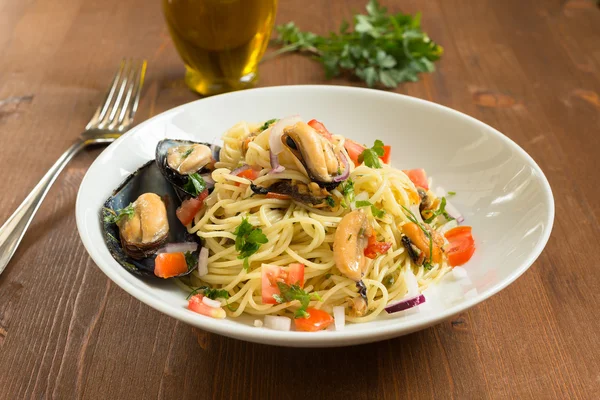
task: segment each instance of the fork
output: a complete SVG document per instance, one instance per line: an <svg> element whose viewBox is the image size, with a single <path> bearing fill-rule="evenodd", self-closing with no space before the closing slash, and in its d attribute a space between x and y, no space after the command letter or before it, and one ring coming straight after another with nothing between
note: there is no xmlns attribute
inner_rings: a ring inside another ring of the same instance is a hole
<svg viewBox="0 0 600 400"><path fill-rule="evenodd" d="M123 134L132 124L138 105L146 71L147 64L146 60L138 62L122 60L103 101L77 140L71 146L54 164L0 229L0 274L2 273L14 254L38 209L50 188L60 173L69 161L85 147L96 144L107 144L112 142Z"/></svg>

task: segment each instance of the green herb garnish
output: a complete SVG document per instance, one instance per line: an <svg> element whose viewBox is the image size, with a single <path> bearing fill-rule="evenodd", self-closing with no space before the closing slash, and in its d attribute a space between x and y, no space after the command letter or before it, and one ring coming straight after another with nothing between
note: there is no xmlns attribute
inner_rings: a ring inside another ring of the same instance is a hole
<svg viewBox="0 0 600 400"><path fill-rule="evenodd" d="M267 121L259 128L259 132L263 132L265 130L269 128L269 126L273 124L279 120L277 119L271 119Z"/></svg>
<svg viewBox="0 0 600 400"><path fill-rule="evenodd" d="M103 218L106 223L117 223L124 218L130 218L134 215L135 211L132 202L126 207L115 211L108 208L104 208L110 213Z"/></svg>
<svg viewBox="0 0 600 400"><path fill-rule="evenodd" d="M280 36L274 41L284 46L270 54L267 58L294 51L306 53L323 64L327 79L349 72L364 81L370 87L380 84L386 87L394 88L402 81L418 81L418 73L434 71L434 62L442 55L443 49L429 38L427 34L421 30L421 15L418 13L413 16L408 14L388 14L387 9L379 5L376 0L370 0L366 6L367 14L355 15L353 21L353 31L349 31L349 22L342 22L338 33L330 33L327 37L308 32L303 32L292 22L275 27Z"/></svg>
<svg viewBox="0 0 600 400"><path fill-rule="evenodd" d="M200 293L209 298L213 300L220 298L229 299L229 292L224 289L211 288L207 286L202 286L197 288L196 288L189 293L186 299L190 299L194 295Z"/></svg>
<svg viewBox="0 0 600 400"><path fill-rule="evenodd" d="M191 253L193 252L185 252L184 255L187 266L189 271L193 269L197 266L198 262L198 259Z"/></svg>
<svg viewBox="0 0 600 400"><path fill-rule="evenodd" d="M248 222L248 218L243 218L241 224L235 229L234 233L236 236L235 248L240 253L237 259L244 259L244 267L247 271L249 264L248 258L258 250L262 244L264 244L268 242L267 236L263 234L261 228L256 228Z"/></svg>
<svg viewBox="0 0 600 400"><path fill-rule="evenodd" d="M327 196L325 200L327 204L330 208L334 208L335 206L335 201L333 197L331 196Z"/></svg>
<svg viewBox="0 0 600 400"><path fill-rule="evenodd" d="M356 200L355 205L357 208L370 206L372 212L374 216L378 218L382 218L386 213L385 210L382 210L373 205L370 201L357 201Z"/></svg>
<svg viewBox="0 0 600 400"><path fill-rule="evenodd" d="M290 302L296 300L300 302L301 306L294 314L294 318L307 318L311 315L306 311L311 300L322 300L318 293L307 293L298 284L288 285L282 282L277 282L277 285L280 291L280 295L274 294L273 297L278 303Z"/></svg>
<svg viewBox="0 0 600 400"><path fill-rule="evenodd" d="M332 275L331 273L328 273L325 275L325 279L329 279Z"/></svg>
<svg viewBox="0 0 600 400"><path fill-rule="evenodd" d="M427 211L431 213L431 216L423 221L426 223L431 223L437 216L442 215L448 220L448 221L456 219L452 217L445 211L446 202L446 198L444 197L443 196L438 209L434 211L429 210Z"/></svg>
<svg viewBox="0 0 600 400"><path fill-rule="evenodd" d="M206 189L206 184L202 177L197 173L193 173L188 176L188 181L184 184L183 189L194 196L198 196L201 193Z"/></svg>
<svg viewBox="0 0 600 400"><path fill-rule="evenodd" d="M353 201L355 196L354 189L354 182L350 179L348 179L340 185L340 191L344 197L343 201L341 203L344 208L347 208L349 204Z"/></svg>
<svg viewBox="0 0 600 400"><path fill-rule="evenodd" d="M194 149L195 148L191 147L183 153L181 157L183 159L181 160L185 160L194 150Z"/></svg>
<svg viewBox="0 0 600 400"><path fill-rule="evenodd" d="M449 196L447 197L455 196L456 194L456 192L454 191L448 191L447 195Z"/></svg>
<svg viewBox="0 0 600 400"><path fill-rule="evenodd" d="M382 164L379 157L384 155L384 143L380 140L375 140L373 147L365 149L361 154L358 159L359 163L363 162L367 167L374 168L382 168Z"/></svg>

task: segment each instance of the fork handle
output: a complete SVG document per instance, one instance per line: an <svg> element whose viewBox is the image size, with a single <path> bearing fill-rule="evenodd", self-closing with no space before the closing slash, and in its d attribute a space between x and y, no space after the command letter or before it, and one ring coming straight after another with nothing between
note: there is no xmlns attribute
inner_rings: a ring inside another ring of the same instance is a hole
<svg viewBox="0 0 600 400"><path fill-rule="evenodd" d="M79 138L54 164L0 229L0 275L11 259L23 237L38 209L55 180L66 165L79 151L85 147L85 142Z"/></svg>

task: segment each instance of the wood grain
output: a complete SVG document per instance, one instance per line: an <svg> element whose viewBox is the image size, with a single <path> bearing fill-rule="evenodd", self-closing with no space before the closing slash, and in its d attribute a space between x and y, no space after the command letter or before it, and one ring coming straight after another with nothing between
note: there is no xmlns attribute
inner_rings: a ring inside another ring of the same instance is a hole
<svg viewBox="0 0 600 400"><path fill-rule="evenodd" d="M286 349L246 343L209 334L165 316L137 301L110 282L91 261L78 238L73 213L77 189L85 172L101 149L90 150L73 160L53 187L10 265L0 278L0 399L51 399L241 398L466 399L600 399L600 275L595 257L600 247L600 193L597 182L600 175L600 11L594 0L547 1L383 0L392 10L423 11L423 24L430 35L446 49L436 72L396 91L436 102L467 113L501 130L531 154L548 176L556 201L556 223L546 250L526 274L496 296L449 321L408 336L374 344L337 349ZM72 141L91 116L116 65L124 55L149 59L147 84L136 120L141 121L172 107L198 98L182 84L182 67L163 22L159 1L1 0L0 5L0 189L0 222L8 217L53 162ZM301 2L281 0L277 22L295 21L302 27L323 34L364 6L364 0L308 0ZM326 82L319 64L293 54L262 64L260 86ZM333 84L358 85L338 78Z"/></svg>

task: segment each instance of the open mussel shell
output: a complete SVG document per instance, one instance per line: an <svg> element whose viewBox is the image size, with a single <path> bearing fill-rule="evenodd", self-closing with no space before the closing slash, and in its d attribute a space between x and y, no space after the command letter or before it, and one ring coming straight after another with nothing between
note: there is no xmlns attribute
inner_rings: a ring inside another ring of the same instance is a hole
<svg viewBox="0 0 600 400"><path fill-rule="evenodd" d="M169 227L169 231L165 240L157 244L155 249L169 243L193 242L198 243L198 248L193 254L194 258L198 259L201 244L201 240L197 235L189 234L186 228L177 218L176 211L180 203L176 192L170 183L165 180L157 164L152 160L145 164L135 172L126 178L124 182L114 191L112 196L107 199L101 212L101 223L104 239L111 254L115 260L130 272L142 275L154 275L154 267L156 255L151 250L146 253L146 257L138 260L134 259L127 255L123 249L117 224L105 221L105 217L112 214L109 210L120 210L135 202L138 197L145 193L154 193L161 197L165 205ZM186 275L193 271L194 267L179 276Z"/></svg>
<svg viewBox="0 0 600 400"><path fill-rule="evenodd" d="M164 139L157 144L155 158L156 156L156 162L164 177L175 187L178 198L182 201L191 197L195 197L195 194L189 192L184 188L190 179L188 175L179 173L178 171L170 167L168 161L167 161L169 149L184 145L203 145L209 147L211 151L213 160L218 161L221 147L213 144L177 139ZM211 170L205 165L195 171L205 178L210 175Z"/></svg>

